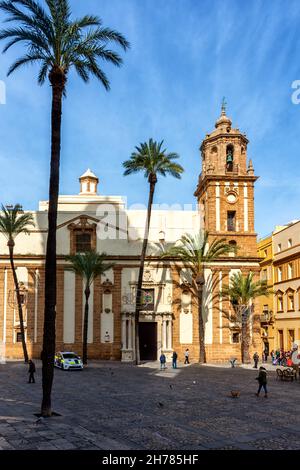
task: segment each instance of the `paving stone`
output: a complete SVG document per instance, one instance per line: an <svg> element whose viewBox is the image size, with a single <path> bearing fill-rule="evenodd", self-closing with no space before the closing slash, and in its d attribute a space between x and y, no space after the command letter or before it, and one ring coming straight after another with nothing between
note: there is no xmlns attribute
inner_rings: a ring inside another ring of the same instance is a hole
<svg viewBox="0 0 300 470"><path fill-rule="evenodd" d="M51 443L46 441L44 442L40 442L37 446L37 450L52 450L57 451L57 447L56 447Z"/></svg>
<svg viewBox="0 0 300 470"><path fill-rule="evenodd" d="M162 450L207 449L300 449L300 409L295 401L299 388L299 383L282 383L276 380L275 370L269 370L269 399L254 397L257 385L254 379L255 371L249 368L232 369L228 368L193 365L189 367L179 367L174 375L171 369L169 374L160 373L155 362L139 367L116 363L93 362L80 374L55 373L52 401L54 409L63 416L44 420L37 424L37 418L33 415L40 410L41 384L31 388L24 383L26 376L21 365L12 362L0 366L0 449L95 449L111 450L144 449ZM241 389L241 397L236 400L229 397L230 389ZM41 379L40 364L37 360L37 374Z"/></svg>

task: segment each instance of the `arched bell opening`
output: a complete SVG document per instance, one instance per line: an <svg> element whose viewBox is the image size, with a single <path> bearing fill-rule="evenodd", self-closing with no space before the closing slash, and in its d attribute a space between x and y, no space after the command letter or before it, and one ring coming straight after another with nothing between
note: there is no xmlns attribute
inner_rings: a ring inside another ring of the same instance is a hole
<svg viewBox="0 0 300 470"><path fill-rule="evenodd" d="M232 144L228 144L226 150L226 169L228 172L232 172L233 171L234 159L234 148Z"/></svg>

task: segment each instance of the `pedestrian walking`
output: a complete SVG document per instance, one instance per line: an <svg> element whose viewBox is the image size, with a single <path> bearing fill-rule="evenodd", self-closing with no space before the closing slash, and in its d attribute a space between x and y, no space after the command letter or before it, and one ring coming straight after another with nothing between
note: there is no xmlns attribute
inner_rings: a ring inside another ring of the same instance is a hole
<svg viewBox="0 0 300 470"><path fill-rule="evenodd" d="M162 353L160 357L160 370L164 370L166 367L166 358L165 354Z"/></svg>
<svg viewBox="0 0 300 470"><path fill-rule="evenodd" d="M36 371L36 368L34 362L31 360L29 360L29 367L28 371L29 375L29 379L28 383L35 383L35 380L34 375Z"/></svg>
<svg viewBox="0 0 300 470"><path fill-rule="evenodd" d="M269 352L268 348L266 347L264 351L265 361L266 362L268 362L268 358Z"/></svg>
<svg viewBox="0 0 300 470"><path fill-rule="evenodd" d="M177 367L177 358L178 356L176 352L174 350L172 357L172 366L175 370Z"/></svg>
<svg viewBox="0 0 300 470"><path fill-rule="evenodd" d="M189 364L189 349L186 349L185 354L184 352L185 359L184 364Z"/></svg>
<svg viewBox="0 0 300 470"><path fill-rule="evenodd" d="M254 363L254 367L252 367L257 369L259 358L259 356L257 352L255 352L253 356Z"/></svg>
<svg viewBox="0 0 300 470"><path fill-rule="evenodd" d="M265 394L265 398L269 397L268 396L267 393L267 372L266 370L262 365L259 369L259 374L256 380L258 380L259 386L258 390L256 394L257 398L259 395L262 387L264 390Z"/></svg>

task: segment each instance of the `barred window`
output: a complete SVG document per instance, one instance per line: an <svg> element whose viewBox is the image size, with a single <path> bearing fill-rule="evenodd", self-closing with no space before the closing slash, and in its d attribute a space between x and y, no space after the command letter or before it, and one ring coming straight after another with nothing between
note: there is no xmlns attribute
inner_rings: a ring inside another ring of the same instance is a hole
<svg viewBox="0 0 300 470"><path fill-rule="evenodd" d="M236 231L236 211L228 211L227 214L227 230L230 231Z"/></svg>
<svg viewBox="0 0 300 470"><path fill-rule="evenodd" d="M21 332L17 332L16 335L16 342L22 342L22 333Z"/></svg>
<svg viewBox="0 0 300 470"><path fill-rule="evenodd" d="M82 253L86 252L91 251L92 247L92 238L91 233L85 232L78 232L80 233L76 233L76 253Z"/></svg>

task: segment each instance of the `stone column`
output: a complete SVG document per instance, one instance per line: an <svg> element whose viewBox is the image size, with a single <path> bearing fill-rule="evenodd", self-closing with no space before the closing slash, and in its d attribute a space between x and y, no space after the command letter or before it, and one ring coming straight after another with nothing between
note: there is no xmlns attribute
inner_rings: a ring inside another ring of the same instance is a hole
<svg viewBox="0 0 300 470"><path fill-rule="evenodd" d="M167 320L163 319L162 324L163 332L162 345L162 349L165 350L167 349L167 326L166 321Z"/></svg>
<svg viewBox="0 0 300 470"><path fill-rule="evenodd" d="M122 349L127 349L126 338L126 319L124 316L122 319Z"/></svg>
<svg viewBox="0 0 300 470"><path fill-rule="evenodd" d="M132 348L132 319L130 315L129 319L128 330L128 349L131 350Z"/></svg>
<svg viewBox="0 0 300 470"><path fill-rule="evenodd" d="M121 283L122 273L122 266L117 265L113 267L114 277L114 283L112 291L113 296L112 299L112 309L114 316L114 335L112 347L112 355L114 360L120 360L121 356L121 303L122 287Z"/></svg>
<svg viewBox="0 0 300 470"><path fill-rule="evenodd" d="M168 341L167 348L168 350L172 350L172 321L170 318L168 321Z"/></svg>
<svg viewBox="0 0 300 470"><path fill-rule="evenodd" d="M57 268L57 291L56 314L56 346L57 350L61 350L63 346L63 325L64 317L63 319L64 313L64 267L60 265Z"/></svg>
<svg viewBox="0 0 300 470"><path fill-rule="evenodd" d="M180 340L180 322L181 304L181 300L182 290L180 287L180 273L176 266L171 266L171 276L173 285L172 286L172 311L174 316L174 320L172 323L173 330L172 331L172 346L176 351L180 351L181 347ZM193 321L193 328L195 332L194 340L198 341L198 335L199 327L197 329L198 321ZM195 319L198 318L196 310L195 312Z"/></svg>
<svg viewBox="0 0 300 470"><path fill-rule="evenodd" d="M38 310L39 306L38 302L39 288L39 271L37 268L35 271L35 296L34 315L34 343L37 343L37 337L38 331L37 327L38 323Z"/></svg>

